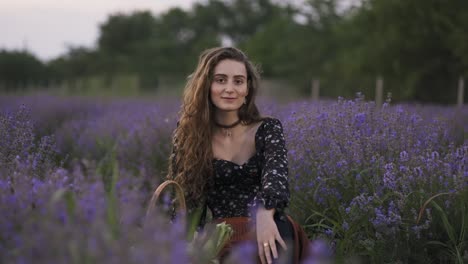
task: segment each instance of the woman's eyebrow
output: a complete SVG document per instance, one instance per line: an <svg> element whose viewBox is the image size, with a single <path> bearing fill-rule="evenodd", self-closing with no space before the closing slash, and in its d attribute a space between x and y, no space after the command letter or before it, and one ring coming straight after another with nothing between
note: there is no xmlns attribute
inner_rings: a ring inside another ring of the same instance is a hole
<svg viewBox="0 0 468 264"><path fill-rule="evenodd" d="M225 74L220 73L217 73L213 75L216 76L227 77L227 75Z"/></svg>
<svg viewBox="0 0 468 264"><path fill-rule="evenodd" d="M226 74L221 73L217 73L213 76L228 77L228 75ZM237 78L244 78L245 80L246 76L244 75L235 75L232 77Z"/></svg>

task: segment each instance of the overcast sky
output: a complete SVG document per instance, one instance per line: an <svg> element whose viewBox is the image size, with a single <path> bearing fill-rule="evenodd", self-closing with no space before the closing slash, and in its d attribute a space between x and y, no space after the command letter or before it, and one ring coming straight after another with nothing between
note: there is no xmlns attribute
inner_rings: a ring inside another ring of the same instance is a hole
<svg viewBox="0 0 468 264"><path fill-rule="evenodd" d="M194 2L200 2L197 0L0 0L0 49L21 49L25 48L43 60L48 60L67 52L67 45L93 47L98 36L99 25L107 19L108 15L119 11L128 12L145 9L150 10L156 14L165 11L171 7L178 6L188 10Z"/></svg>

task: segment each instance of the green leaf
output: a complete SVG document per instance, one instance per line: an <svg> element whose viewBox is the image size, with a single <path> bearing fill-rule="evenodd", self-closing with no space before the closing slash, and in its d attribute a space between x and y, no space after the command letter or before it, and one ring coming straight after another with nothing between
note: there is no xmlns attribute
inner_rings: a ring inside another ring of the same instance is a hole
<svg viewBox="0 0 468 264"><path fill-rule="evenodd" d="M67 213L68 211L69 216L72 216L74 213L76 206L76 202L74 193L70 191L66 191L64 196L67 208Z"/></svg>
<svg viewBox="0 0 468 264"><path fill-rule="evenodd" d="M450 239L453 244L454 245L458 244L457 243L454 232L454 230L447 217L447 215L445 211L434 201L431 201L431 203L436 209L440 214L440 216L442 219L443 224L446 232Z"/></svg>
<svg viewBox="0 0 468 264"><path fill-rule="evenodd" d="M202 212L203 214L203 207L197 207L189 216L188 214L188 218L187 225L188 223L187 234L187 239L188 241L192 241L194 237L196 230L200 223Z"/></svg>

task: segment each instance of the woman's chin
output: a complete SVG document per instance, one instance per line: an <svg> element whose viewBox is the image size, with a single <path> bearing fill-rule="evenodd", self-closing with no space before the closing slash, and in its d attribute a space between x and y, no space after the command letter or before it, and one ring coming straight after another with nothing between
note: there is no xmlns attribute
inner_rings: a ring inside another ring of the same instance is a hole
<svg viewBox="0 0 468 264"><path fill-rule="evenodd" d="M224 104L223 105L217 106L217 110L227 112L238 111L240 108L240 106L236 105L230 105L232 104L228 105Z"/></svg>

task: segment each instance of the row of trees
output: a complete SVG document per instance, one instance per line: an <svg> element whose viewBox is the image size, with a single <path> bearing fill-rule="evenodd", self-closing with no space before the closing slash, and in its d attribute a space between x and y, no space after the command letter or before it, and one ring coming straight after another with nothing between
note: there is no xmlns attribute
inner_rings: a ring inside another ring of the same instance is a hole
<svg viewBox="0 0 468 264"><path fill-rule="evenodd" d="M264 77L289 80L308 94L311 79L321 79L321 94L327 96L349 96L359 91L372 95L376 76L382 76L385 81L385 90L392 92L393 98L424 101L453 102L456 95L456 84L460 76L468 74L468 12L468 2L463 0L444 1L440 0L364 0L351 2L347 0L309 0L298 3L294 1L250 0L211 0L194 4L190 10L173 8L157 16L147 11L112 15L101 26L96 48L73 47L62 56L46 63L41 62L28 52L6 51L0 52L0 86L4 89L14 89L30 79L47 84L50 80L61 81L99 75L106 80L112 80L113 76L130 73L138 75L141 88L155 89L161 76L180 78L190 73L196 62L198 54L205 48L222 45L233 45L244 49L252 59L261 65Z"/></svg>

